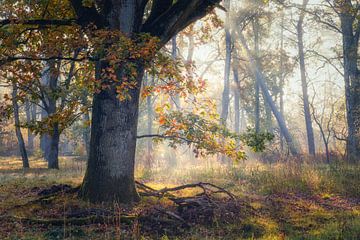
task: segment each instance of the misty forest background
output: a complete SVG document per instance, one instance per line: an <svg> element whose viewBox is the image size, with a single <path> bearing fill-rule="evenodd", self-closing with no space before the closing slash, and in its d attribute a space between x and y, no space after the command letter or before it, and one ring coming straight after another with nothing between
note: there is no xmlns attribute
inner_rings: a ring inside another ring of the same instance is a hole
<svg viewBox="0 0 360 240"><path fill-rule="evenodd" d="M147 31L161 40L144 35L132 40L126 35L101 29L101 24L85 29L83 19L68 25L60 21L70 17L65 2L76 5L74 1L0 1L0 235L2 239L154 239L360 239L360 79L358 54L360 31L360 2L349 0L320 0L258 1L242 0L204 1L214 9L190 20L183 26L165 37L157 31ZM146 1L144 30L159 27L150 24L160 1ZM101 97L113 90L117 96L110 108L102 108ZM81 1L85 9L96 9L94 1ZM38 8L50 9L39 17L36 12ZM119 115L113 106L130 111ZM181 5L180 0L169 4L175 8ZM111 123L100 122L108 116L113 119ZM118 179L102 178L105 172ZM117 158L122 159L120 164L111 165ZM123 126L130 131L117 132ZM106 52L106 62L99 57ZM133 164L131 149L136 153ZM116 69L116 63L127 70ZM110 133L102 133L102 129L110 129ZM117 175L114 171L131 173Z"/></svg>

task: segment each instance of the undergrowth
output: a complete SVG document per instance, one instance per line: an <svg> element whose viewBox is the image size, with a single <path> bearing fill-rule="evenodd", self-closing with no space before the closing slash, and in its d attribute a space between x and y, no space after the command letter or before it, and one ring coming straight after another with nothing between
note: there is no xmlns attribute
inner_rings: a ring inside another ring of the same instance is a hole
<svg viewBox="0 0 360 240"><path fill-rule="evenodd" d="M159 168L148 171L138 167L136 175L139 180L156 189L194 182L209 182L222 186L236 195L253 210L239 209L242 214L240 221L226 224L220 218L210 225L198 225L177 234L143 232L139 222L135 222L129 226L106 224L97 224L81 226L46 226L39 224L28 224L20 222L1 222L0 239L165 239L315 239L360 239L360 166L347 164L338 162L331 165L310 163L297 164L292 162L267 164L248 160L237 165L225 166L214 163L208 164L201 164L166 170ZM81 183L85 167L85 161L74 158L61 158L61 170L57 171L45 169L47 164L40 159L31 159L31 163L34 169L22 170L20 160L15 158L0 158L0 215L10 211L14 206L24 204L36 198L35 192L55 184L69 184L74 187ZM35 213L41 217L50 216L53 212L76 207L89 207L88 203L80 201L76 196L63 196L46 206L35 206L20 210L15 214ZM135 208L137 212L160 203L156 199L145 198ZM190 189L180 193L185 196L193 194ZM104 206L95 206L99 208Z"/></svg>

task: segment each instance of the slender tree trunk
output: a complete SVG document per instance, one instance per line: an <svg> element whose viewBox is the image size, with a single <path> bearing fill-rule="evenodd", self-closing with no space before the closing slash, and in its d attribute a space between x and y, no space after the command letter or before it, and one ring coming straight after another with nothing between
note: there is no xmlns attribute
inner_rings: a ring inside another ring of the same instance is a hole
<svg viewBox="0 0 360 240"><path fill-rule="evenodd" d="M255 75L255 130L257 134L260 130L260 91L259 80L258 80ZM260 63L259 54L260 56L259 47L259 22L258 17L255 17L253 21L253 25L254 39L254 45L255 59L255 63L256 61L258 67L260 67Z"/></svg>
<svg viewBox="0 0 360 240"><path fill-rule="evenodd" d="M177 58L177 36L175 35L172 39L172 59L175 61ZM175 94L174 98L174 102L176 106L176 109L179 110L181 109L180 97L179 94Z"/></svg>
<svg viewBox="0 0 360 240"><path fill-rule="evenodd" d="M50 118L57 112L57 101L58 97L53 93L56 93L58 86L59 74L60 62L56 63L55 61L48 61L49 67L48 73L49 75L48 88L46 94L46 100L47 104L46 109L47 117ZM53 119L49 126L48 133L47 132L48 138L48 144L47 148L48 152L45 155L45 159L47 160L49 169L59 169L59 163L58 159L59 149L60 135L59 122L55 119Z"/></svg>
<svg viewBox="0 0 360 240"><path fill-rule="evenodd" d="M235 86L237 87L234 87L234 112L235 116L234 127L235 133L239 134L240 132L240 84L239 75L237 67L233 66L233 71Z"/></svg>
<svg viewBox="0 0 360 240"><path fill-rule="evenodd" d="M90 150L90 126L88 125L90 122L90 116L89 112L85 112L87 113L84 113L83 118L84 125L83 134L82 133L83 137L84 145L85 145L86 155L89 156Z"/></svg>
<svg viewBox="0 0 360 240"><path fill-rule="evenodd" d="M339 13L341 24L343 47L344 78L345 84L345 89L347 120L348 129L347 150L348 159L352 162L359 162L360 156L360 84L360 76L357 63L358 61L358 46L360 31L360 25L358 20L356 25L355 23L356 17L353 17L353 13L351 10L353 7L350 0L345 0L340 3L340 13Z"/></svg>
<svg viewBox="0 0 360 240"><path fill-rule="evenodd" d="M309 103L308 90L308 86L306 78L305 53L304 55L303 31L303 24L305 15L305 11L301 11L299 19L297 25L297 35L298 45L299 63L301 76L302 90L303 95L302 97L303 101L304 115L305 119L307 136L308 144L308 148L309 154L314 155L315 155L315 145L313 129ZM305 10L309 0L303 0L302 8Z"/></svg>
<svg viewBox="0 0 360 240"><path fill-rule="evenodd" d="M234 116L235 114L234 129L235 133L239 134L240 132L241 119L240 118L240 97L241 89L239 75L239 65L238 54L235 48L233 54L233 59L232 68L234 79L234 85L235 85L233 89L234 95ZM232 32L232 36L236 35L234 34L236 33Z"/></svg>
<svg viewBox="0 0 360 240"><path fill-rule="evenodd" d="M250 67L249 67L252 72L256 77L258 80L261 89L264 95L266 100L270 106L273 113L277 121L287 143L291 153L295 155L299 154L295 146L292 138L288 129L286 125L286 123L283 117L277 108L270 94L268 87L267 87L264 75L262 74L257 65L256 62L251 55L249 48L243 35L241 31L242 30L238 30L238 35L243 46L249 59L250 63Z"/></svg>
<svg viewBox="0 0 360 240"><path fill-rule="evenodd" d="M280 54L280 79L279 83L280 93L280 100L279 98L280 104L279 102L280 108L280 112L283 117L284 115L284 86L285 82L284 65L284 12L282 12L281 17L281 32L280 49L281 53ZM282 152L284 149L284 144L282 131L280 131L280 148Z"/></svg>
<svg viewBox="0 0 360 240"><path fill-rule="evenodd" d="M60 63L56 64L56 61L47 61L47 67L44 71L41 81L43 94L44 96L43 103L43 107L41 115L42 120L45 120L46 118L50 118L56 113L57 109L57 98L54 94L57 90ZM40 142L40 146L42 150L44 155L44 159L47 161L49 169L59 169L58 159L60 134L59 125L58 121L52 121L50 125L47 126L46 132L42 133Z"/></svg>
<svg viewBox="0 0 360 240"><path fill-rule="evenodd" d="M153 113L152 96L150 95L146 97L146 105L147 125L147 134L150 135L152 134L153 122ZM145 167L150 170L151 169L153 164L152 165L153 156L152 158L153 148L152 140L151 138L146 140L146 158ZM153 77L152 75L149 79L149 74L145 73L144 81L144 85L147 86L152 86L153 84Z"/></svg>
<svg viewBox="0 0 360 240"><path fill-rule="evenodd" d="M26 116L27 124L30 124L33 119L33 111L34 107L32 107L36 104L31 104L29 100L26 100L25 102L25 106ZM30 127L27 128L28 146L28 152L32 153L34 150L34 134L32 134Z"/></svg>
<svg viewBox="0 0 360 240"><path fill-rule="evenodd" d="M48 168L51 169L59 169L59 163L58 159L59 149L60 137L59 124L57 123L56 122L53 126L52 132L50 136L50 150L48 156L47 163L48 161Z"/></svg>
<svg viewBox="0 0 360 240"><path fill-rule="evenodd" d="M43 154L45 161L48 161L50 150L50 136L47 132L43 132L40 137L40 148ZM45 120L46 119L48 115L44 109L42 109L41 114L41 120Z"/></svg>
<svg viewBox="0 0 360 240"><path fill-rule="evenodd" d="M84 124L84 128L82 133L83 141L85 148L87 157L88 155L89 157L90 149L90 133L91 135L90 128L90 114L87 110L83 115L82 119ZM87 107L89 105L88 96L88 91L86 90L85 89L82 95L82 99L81 101L83 106Z"/></svg>
<svg viewBox="0 0 360 240"><path fill-rule="evenodd" d="M230 0L225 0L224 2L224 6L227 10L225 24L225 34L226 50L224 80L224 87L222 95L222 107L220 116L220 120L221 124L226 125L226 123L228 116L229 111L230 95L230 81L231 59L231 49L232 45L231 41L230 24Z"/></svg>
<svg viewBox="0 0 360 240"><path fill-rule="evenodd" d="M21 131L20 124L19 111L19 107L17 101L17 88L16 83L13 83L12 100L14 116L15 124L15 129L18 142L19 148L21 155L23 164L23 168L29 168L29 162L25 145L23 137Z"/></svg>
<svg viewBox="0 0 360 240"><path fill-rule="evenodd" d="M187 58L186 60L188 64L191 63L192 63L193 59L194 52L195 48L195 44L194 35L190 34L187 36L189 41L188 50Z"/></svg>

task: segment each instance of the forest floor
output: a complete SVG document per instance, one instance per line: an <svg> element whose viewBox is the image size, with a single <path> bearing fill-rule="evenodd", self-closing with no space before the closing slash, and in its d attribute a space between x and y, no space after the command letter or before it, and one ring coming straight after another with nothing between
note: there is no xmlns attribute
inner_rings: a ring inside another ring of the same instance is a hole
<svg viewBox="0 0 360 240"><path fill-rule="evenodd" d="M141 202L133 206L111 205L96 205L78 200L76 187L80 185L86 164L82 159L61 157L61 170L48 170L42 159L30 159L31 169L22 170L20 160L15 158L0 158L0 239L221 239L360 239L360 166L352 166L341 164L323 165L278 163L274 164L265 164L254 161L248 161L232 167L225 167L207 163L203 166L182 167L176 170L166 169L147 171L137 169L138 185L143 195L150 192L152 196L142 197ZM209 185L185 188L178 191L167 192L171 187L198 182L214 183L222 188L216 189ZM230 191L235 197L226 193L220 189ZM142 183L152 188L144 188ZM166 188L165 191L155 191Z"/></svg>

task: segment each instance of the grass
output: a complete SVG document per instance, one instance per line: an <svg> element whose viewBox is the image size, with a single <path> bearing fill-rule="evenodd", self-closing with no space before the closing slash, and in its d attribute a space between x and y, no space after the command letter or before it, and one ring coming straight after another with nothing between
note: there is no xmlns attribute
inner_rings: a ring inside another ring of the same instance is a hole
<svg viewBox="0 0 360 240"><path fill-rule="evenodd" d="M192 228L176 236L169 234L151 234L141 232L136 223L129 227L106 225L55 227L6 222L1 224L0 231L0 239L120 239L154 239L330 239L360 239L360 166L341 164L326 165L306 163L302 164L281 163L269 164L253 161L247 161L235 166L222 166L215 163L196 166L185 166L175 169L155 169L150 172L138 167L136 177L156 189L194 182L211 182L226 188L239 196L242 201L252 207L252 211L241 209L241 220L234 223L225 223L220 219L211 226L201 225ZM48 187L54 184L68 184L75 186L80 184L84 173L85 162L75 158L60 158L61 171L47 170L45 162L41 159L31 159L31 165L34 169L22 170L20 160L16 158L0 158L0 214L7 212L15 205L23 204L36 198L33 189ZM19 209L15 214L37 214L41 216L51 216L52 211L61 211L70 207L89 205L73 196L66 196L47 206L34 206L30 209ZM135 209L145 208L158 203L152 199L144 199ZM190 189L180 194L189 195L194 194Z"/></svg>

